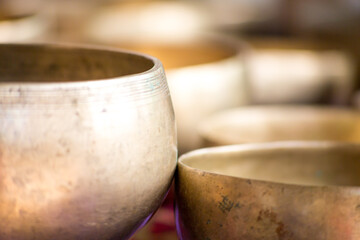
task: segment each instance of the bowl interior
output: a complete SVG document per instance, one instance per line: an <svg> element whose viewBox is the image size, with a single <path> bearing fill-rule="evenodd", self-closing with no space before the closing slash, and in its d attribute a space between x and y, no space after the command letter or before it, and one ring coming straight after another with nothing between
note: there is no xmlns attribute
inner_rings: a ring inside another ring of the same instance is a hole
<svg viewBox="0 0 360 240"><path fill-rule="evenodd" d="M210 63L223 60L236 55L237 53L237 49L229 44L207 41L202 42L196 42L190 43L161 45L153 44L144 44L122 45L120 46L132 50L141 52L157 57L161 61L166 69L171 69L184 67L203 64Z"/></svg>
<svg viewBox="0 0 360 240"><path fill-rule="evenodd" d="M0 46L0 82L57 82L72 81L93 80L113 78L126 75L141 73L151 69L154 65L153 60L144 56L121 52L72 47L65 47L46 45L9 45L5 44Z"/></svg>
<svg viewBox="0 0 360 240"><path fill-rule="evenodd" d="M360 115L355 111L344 109L317 107L296 106L288 107L278 107L255 107L241 108L224 112L216 115L203 122L200 126L200 132L204 139L214 145L219 145L236 144L250 142L281 141L286 140L326 140L360 142Z"/></svg>
<svg viewBox="0 0 360 240"><path fill-rule="evenodd" d="M311 143L305 144L299 142L291 144L282 143L274 144L259 144L255 147L247 147L247 145L221 148L213 148L218 150L203 151L196 154L188 154L181 162L186 165L204 172L209 172L229 176L257 180L262 180L290 184L295 184L317 186L331 185L350 186L360 186L360 148L354 145L312 144Z"/></svg>

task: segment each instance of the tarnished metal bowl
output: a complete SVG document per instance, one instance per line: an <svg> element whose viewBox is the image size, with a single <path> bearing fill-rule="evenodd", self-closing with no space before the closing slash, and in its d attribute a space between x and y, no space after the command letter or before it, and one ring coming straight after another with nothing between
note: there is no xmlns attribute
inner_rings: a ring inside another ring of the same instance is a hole
<svg viewBox="0 0 360 240"><path fill-rule="evenodd" d="M55 45L0 45L0 240L61 240L84 239L88 240L125 239L145 223L161 203L170 186L176 165L176 133L172 105L162 65L157 59L142 55L110 50L81 48Z"/></svg>
<svg viewBox="0 0 360 240"><path fill-rule="evenodd" d="M353 142L360 142L360 113L354 110L330 107L310 106L250 106L220 112L208 118L201 123L198 130L203 140L204 146L214 146L258 142L296 140L327 140Z"/></svg>
<svg viewBox="0 0 360 240"><path fill-rule="evenodd" d="M184 155L179 160L176 181L176 212L178 232L181 239L192 240L204 239L251 240L276 240L280 239L303 240L315 239L322 240L360 239L360 174L360 146L351 144L330 142L280 142L278 143L269 143L247 144L198 150Z"/></svg>
<svg viewBox="0 0 360 240"><path fill-rule="evenodd" d="M248 103L246 83L244 68L244 48L241 43L233 40L220 37L209 37L209 38L195 40L189 43L161 45L150 44L119 45L122 47L150 54L160 59L164 65L174 106L178 130L179 151L182 153L201 147L201 140L196 131L199 122L211 114L226 109L243 105Z"/></svg>

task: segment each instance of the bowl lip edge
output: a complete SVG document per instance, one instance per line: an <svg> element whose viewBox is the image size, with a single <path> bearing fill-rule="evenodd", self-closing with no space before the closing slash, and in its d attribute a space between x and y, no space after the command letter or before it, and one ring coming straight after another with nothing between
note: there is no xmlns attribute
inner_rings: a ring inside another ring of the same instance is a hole
<svg viewBox="0 0 360 240"><path fill-rule="evenodd" d="M348 107L331 106L317 105L310 105L306 104L296 105L291 106L278 104L276 105L262 105L246 106L229 109L213 114L208 117L204 119L198 124L197 131L199 135L204 141L208 141L215 144L224 145L237 145L241 143L233 143L227 139L224 134L219 134L217 129L228 125L227 121L231 115L233 117L238 115L246 113L248 111L255 111L258 113L265 115L264 110L274 112L272 111L283 112L275 115L282 115L286 111L290 109L292 110L305 112L310 111L316 111L316 114L324 112L327 114L333 114L335 118L340 114L351 114L352 116L356 116L360 118L360 113L355 109ZM276 140L273 142L284 141L305 141L300 139L298 140L292 140ZM244 137L242 144L246 144L250 143ZM262 143L265 141L251 141L257 143ZM316 139L310 141L321 141Z"/></svg>
<svg viewBox="0 0 360 240"><path fill-rule="evenodd" d="M357 149L360 153L360 144L348 142L334 141L278 141L274 142L270 142L250 143L229 145L203 148L188 152L179 157L178 162L178 169L182 168L190 172L196 173L202 176L216 176L241 181L251 182L261 184L265 184L282 187L297 187L309 189L327 189L335 191L352 191L359 192L360 186L352 185L307 185L288 183L266 180L262 180L251 178L238 177L204 170L189 166L186 162L189 158L209 155L214 154L219 154L227 152L231 153L252 151L253 150L289 149L301 149L305 150L310 148L313 149L339 148L344 149Z"/></svg>
<svg viewBox="0 0 360 240"><path fill-rule="evenodd" d="M82 88L91 85L97 86L107 84L110 86L117 82L120 79L138 80L143 81L149 78L159 75L164 74L163 66L160 60L150 55L138 52L114 47L103 45L95 44L59 42L45 41L47 42L29 42L11 43L13 42L0 43L0 46L25 47L41 47L46 48L69 49L73 49L89 51L95 52L97 51L106 52L110 52L118 54L122 54L133 55L143 58L152 62L152 66L146 70L141 72L119 76L107 78L79 80L74 81L58 82L9 82L0 84L3 87L12 87L21 85L26 86L28 90L38 91L42 89L46 90L55 86L59 86L63 87L67 89L75 88Z"/></svg>

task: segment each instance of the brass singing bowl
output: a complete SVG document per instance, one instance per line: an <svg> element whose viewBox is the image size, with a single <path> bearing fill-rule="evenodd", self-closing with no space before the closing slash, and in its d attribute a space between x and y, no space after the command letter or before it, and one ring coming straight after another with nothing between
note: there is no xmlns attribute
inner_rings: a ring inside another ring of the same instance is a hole
<svg viewBox="0 0 360 240"><path fill-rule="evenodd" d="M60 240L84 239L88 240L127 239L139 228L144 225L161 203L170 186L176 166L176 132L172 105L163 69L159 60L148 56L115 50L83 48L58 45L0 45L0 226L0 240L47 240L51 239Z"/></svg>
<svg viewBox="0 0 360 240"><path fill-rule="evenodd" d="M360 146L351 144L330 142L279 142L277 143L263 143L238 145L204 149L191 152L180 157L176 179L176 213L178 233L181 239L192 240L202 239L255 240L307 240L311 239L322 240L339 240L348 239L354 240L360 238Z"/></svg>
<svg viewBox="0 0 360 240"><path fill-rule="evenodd" d="M182 153L199 148L201 145L201 139L196 130L199 123L207 117L212 114L222 110L240 106L248 103L246 81L244 69L244 49L241 43L233 40L219 37L210 37L207 39L199 39L188 43L163 45L147 44L119 45L122 47L133 50L150 54L160 59L164 65L174 106L177 123L178 134L179 152Z"/></svg>
<svg viewBox="0 0 360 240"><path fill-rule="evenodd" d="M220 112L208 118L200 123L198 129L199 133L203 140L203 146L215 146L257 142L297 140L326 140L352 142L360 142L360 113L355 110L331 107L311 106L282 106L253 106L238 108Z"/></svg>

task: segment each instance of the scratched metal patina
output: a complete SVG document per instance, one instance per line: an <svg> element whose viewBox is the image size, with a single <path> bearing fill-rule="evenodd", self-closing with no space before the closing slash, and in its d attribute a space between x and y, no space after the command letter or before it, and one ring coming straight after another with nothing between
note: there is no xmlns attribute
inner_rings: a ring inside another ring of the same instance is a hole
<svg viewBox="0 0 360 240"><path fill-rule="evenodd" d="M351 144L330 142L281 142L275 143L249 144L212 148L192 152L181 157L178 164L178 171L176 177L176 218L178 233L181 239L192 240L204 239L209 240L216 240L220 239L233 240L354 240L360 239L360 146Z"/></svg>

